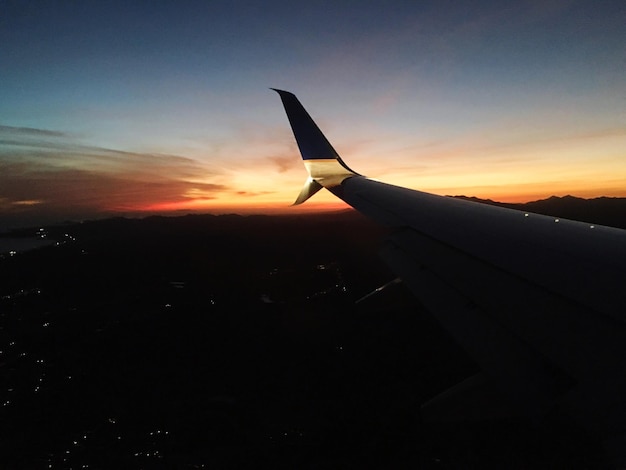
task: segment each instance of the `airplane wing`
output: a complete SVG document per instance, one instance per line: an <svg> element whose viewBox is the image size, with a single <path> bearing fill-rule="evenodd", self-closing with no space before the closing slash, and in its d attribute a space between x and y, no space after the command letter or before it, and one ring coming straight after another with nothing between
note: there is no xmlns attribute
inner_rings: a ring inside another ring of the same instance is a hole
<svg viewBox="0 0 626 470"><path fill-rule="evenodd" d="M321 188L325 188L365 215L396 230L384 242L381 255L407 286L476 362L483 371L422 405L422 416L428 420L458 420L513 415L541 422L546 416L556 414L568 416L600 436L626 435L626 230L556 218L416 191L371 180L351 170L339 156L296 97L290 91L274 90L280 95L309 176L295 204L302 203Z"/></svg>

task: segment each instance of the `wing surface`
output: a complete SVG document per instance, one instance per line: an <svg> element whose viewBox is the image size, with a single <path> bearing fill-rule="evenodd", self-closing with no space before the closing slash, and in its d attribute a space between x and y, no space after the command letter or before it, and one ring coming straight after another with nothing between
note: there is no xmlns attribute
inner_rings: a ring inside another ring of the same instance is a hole
<svg viewBox="0 0 626 470"><path fill-rule="evenodd" d="M280 95L309 175L308 184L324 187L356 209L380 223L396 229L384 242L381 255L407 286L480 366L483 372L425 404L423 408L424 418L436 420L453 420L513 414L538 421L555 412L567 414L589 429L606 436L626 433L626 253L626 231L618 229L524 212L412 190L371 180L353 171L343 162L294 95L286 91L276 90Z"/></svg>

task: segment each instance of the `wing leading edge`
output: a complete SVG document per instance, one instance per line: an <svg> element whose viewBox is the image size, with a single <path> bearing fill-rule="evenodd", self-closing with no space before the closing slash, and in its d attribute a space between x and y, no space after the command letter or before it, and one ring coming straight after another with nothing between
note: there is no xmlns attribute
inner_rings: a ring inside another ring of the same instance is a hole
<svg viewBox="0 0 626 470"><path fill-rule="evenodd" d="M626 434L626 300L626 231L519 211L436 195L373 181L353 171L344 163L295 96L289 92L276 90L280 95L309 175L307 182L296 203L301 203L323 187L369 217L396 230L384 243L381 255L402 280L482 368L483 373L437 397L423 406L423 415L434 420L467 419L469 409L473 415L491 416L501 413L502 403L493 400L494 393L502 396L507 412L539 421L555 410L572 416L589 429L606 436Z"/></svg>

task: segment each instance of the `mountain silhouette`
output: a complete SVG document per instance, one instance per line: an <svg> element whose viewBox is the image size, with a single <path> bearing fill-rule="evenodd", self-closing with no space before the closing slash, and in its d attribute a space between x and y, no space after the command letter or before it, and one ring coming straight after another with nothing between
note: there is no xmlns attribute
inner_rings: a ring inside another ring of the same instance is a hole
<svg viewBox="0 0 626 470"><path fill-rule="evenodd" d="M554 196L544 199L523 203L506 203L494 201L490 199L481 199L476 197L454 196L461 199L520 210L569 219L626 229L626 198L608 197L602 197L587 199L567 195L562 197Z"/></svg>

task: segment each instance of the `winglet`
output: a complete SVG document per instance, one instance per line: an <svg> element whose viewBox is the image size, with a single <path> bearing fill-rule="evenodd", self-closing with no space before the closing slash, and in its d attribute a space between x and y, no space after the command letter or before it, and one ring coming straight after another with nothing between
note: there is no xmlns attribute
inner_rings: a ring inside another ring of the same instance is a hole
<svg viewBox="0 0 626 470"><path fill-rule="evenodd" d="M303 159L303 160L326 159L336 159L340 157L299 101L295 95L289 92L271 88L276 91L280 96L293 132Z"/></svg>
<svg viewBox="0 0 626 470"><path fill-rule="evenodd" d="M272 88L280 96L305 166L309 172L309 176L294 205L301 204L323 187L331 188L340 184L346 177L361 176L349 168L340 157L294 94L287 91Z"/></svg>

